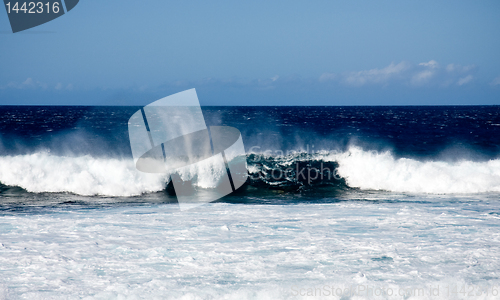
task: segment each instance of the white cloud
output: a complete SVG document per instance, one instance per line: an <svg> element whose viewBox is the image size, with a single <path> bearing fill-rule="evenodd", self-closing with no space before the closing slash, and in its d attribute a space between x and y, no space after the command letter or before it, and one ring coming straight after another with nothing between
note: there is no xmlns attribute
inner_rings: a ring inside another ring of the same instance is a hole
<svg viewBox="0 0 500 300"><path fill-rule="evenodd" d="M435 73L434 71L429 70L426 70L419 72L412 76L411 80L411 84L416 85L421 85L428 82L430 79Z"/></svg>
<svg viewBox="0 0 500 300"><path fill-rule="evenodd" d="M385 83L391 79L396 77L408 68L408 65L404 62L400 62L402 63L396 64L392 63L388 66L382 69L374 69L362 71L354 72L347 73L343 81L349 85L359 86L363 85L367 83Z"/></svg>
<svg viewBox="0 0 500 300"><path fill-rule="evenodd" d="M417 87L428 86L435 86L448 87L456 83L461 86L470 82L474 79L473 74L477 66L473 65L462 66L458 64L450 64L443 66L433 59L429 61L416 64L412 64L407 62L393 63L384 68L347 72L342 74L326 73L322 74L319 78L319 82L337 82L345 84L349 86L361 86L370 84L375 85L385 85L397 83L404 85Z"/></svg>
<svg viewBox="0 0 500 300"><path fill-rule="evenodd" d="M491 83L492 86L500 85L500 76L498 77L497 77L494 79L493 80Z"/></svg>
<svg viewBox="0 0 500 300"><path fill-rule="evenodd" d="M470 82L471 80L472 82L473 77L472 75L468 75L465 77L461 78L457 81L457 85L461 86Z"/></svg>
<svg viewBox="0 0 500 300"><path fill-rule="evenodd" d="M425 63L426 62L422 63L419 63L420 66L428 67L429 68L434 69L439 67L439 64L434 60L430 60L429 62Z"/></svg>
<svg viewBox="0 0 500 300"><path fill-rule="evenodd" d="M5 88L22 89L29 89L40 88L45 89L48 87L47 84L37 81L36 81L31 78L27 78L26 80L20 83L16 82L10 82L5 86L1 88Z"/></svg>
<svg viewBox="0 0 500 300"><path fill-rule="evenodd" d="M35 83L33 79L31 78L27 78L21 85L21 86L28 87L34 87L35 85Z"/></svg>

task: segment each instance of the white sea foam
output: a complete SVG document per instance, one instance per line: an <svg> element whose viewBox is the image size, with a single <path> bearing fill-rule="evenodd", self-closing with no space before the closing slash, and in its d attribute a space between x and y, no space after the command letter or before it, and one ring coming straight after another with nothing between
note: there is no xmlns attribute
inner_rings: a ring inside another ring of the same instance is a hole
<svg viewBox="0 0 500 300"><path fill-rule="evenodd" d="M118 206L104 208L60 210L56 208L37 209L34 213L3 212L0 216L0 298L15 299L265 299L498 299L498 271L500 267L500 237L498 233L498 219L489 212L499 212L499 201L470 201L465 198L438 199L434 196L426 196L422 202L408 196L400 202L379 202L347 201L325 204L273 205L236 205L224 203L207 204L201 209L180 212L172 205Z"/></svg>
<svg viewBox="0 0 500 300"><path fill-rule="evenodd" d="M131 159L99 158L88 156L71 157L57 156L42 152L28 155L8 156L0 156L0 182L6 185L22 187L28 191L37 193L44 192L69 192L82 195L127 196L139 195L144 193L160 191L165 188L166 175L142 173L136 170Z"/></svg>
<svg viewBox="0 0 500 300"><path fill-rule="evenodd" d="M328 160L335 160L339 162L338 174L346 179L348 186L364 189L382 190L400 192L448 194L460 193L500 192L500 159L478 162L465 160L456 162L434 161L422 161L406 158L395 158L391 152L385 152L365 151L358 147L352 147L343 154L329 155Z"/></svg>

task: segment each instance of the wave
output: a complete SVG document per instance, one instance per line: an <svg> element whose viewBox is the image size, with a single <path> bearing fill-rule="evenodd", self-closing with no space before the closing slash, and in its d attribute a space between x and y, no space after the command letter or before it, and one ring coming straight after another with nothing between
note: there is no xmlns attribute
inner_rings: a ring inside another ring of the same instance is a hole
<svg viewBox="0 0 500 300"><path fill-rule="evenodd" d="M464 160L452 162L440 161L423 161L407 158L397 158L389 151L383 152L365 151L358 147L352 147L347 151L340 154L331 155L327 159L334 160L339 163L338 174L344 178L349 186L362 189L381 190L396 192L441 194L463 194L493 192L500 192L500 160L496 159L482 162Z"/></svg>
<svg viewBox="0 0 500 300"><path fill-rule="evenodd" d="M389 151L382 152L372 151L366 151L359 147L352 146L344 152L307 154L303 153L294 156L284 157L266 157L253 153L249 157L249 169L250 177L259 179L252 180L251 184L271 188L304 190L326 185L342 189L349 188L356 188L362 190L373 190L421 194L469 194L491 192L500 192L500 160L496 159L482 162L464 160L451 162L443 161L421 161L409 158L397 158Z"/></svg>
<svg viewBox="0 0 500 300"><path fill-rule="evenodd" d="M54 155L48 152L39 152L32 154L9 156L0 156L0 192L10 190L9 187L18 187L32 193L70 193L85 196L95 196L128 197L167 190L170 177L170 174L155 174L139 172L135 167L132 158L98 158L88 155L75 157ZM183 168L179 175L182 180L191 181L199 188L215 188L222 177L223 171L213 160L208 159L200 163Z"/></svg>
<svg viewBox="0 0 500 300"><path fill-rule="evenodd" d="M379 190L391 192L440 194L467 194L491 192L500 192L500 159L479 162L466 160L452 162L440 161L421 161L409 158L397 158L389 151L383 152L367 151L357 147L351 147L344 152L300 153L287 156L266 156L254 153L247 155L247 166L249 178L246 184L239 193L253 194L256 190L263 191L276 190L293 193L320 190L327 193L355 188L359 190ZM74 157L53 155L47 152L39 152L32 154L9 156L0 156L0 193L9 187L18 187L32 193L70 193L86 196L95 196L128 197L168 190L169 174L149 174L136 171L132 158L98 158L87 155ZM193 180L194 184L201 188L215 187L223 172L208 161L185 169L185 173L179 176L184 180ZM198 177L207 179L198 182ZM201 173L207 176L196 176Z"/></svg>
<svg viewBox="0 0 500 300"><path fill-rule="evenodd" d="M27 155L9 156L0 156L0 181L3 185L20 187L29 192L36 193L50 192L55 193L67 192L87 196L99 195L108 196L132 196L159 191L165 188L166 175L150 174L138 172L135 168L132 159L97 158L89 156L70 157L53 155L42 152Z"/></svg>

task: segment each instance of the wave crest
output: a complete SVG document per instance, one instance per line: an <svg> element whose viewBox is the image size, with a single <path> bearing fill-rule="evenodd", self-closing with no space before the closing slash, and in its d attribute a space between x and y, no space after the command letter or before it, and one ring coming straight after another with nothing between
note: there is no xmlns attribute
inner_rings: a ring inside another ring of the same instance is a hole
<svg viewBox="0 0 500 300"><path fill-rule="evenodd" d="M12 186L18 186L30 192L36 193L49 192L67 192L87 196L97 195L110 196L132 196L164 190L167 175L142 173L136 170L132 159L95 158L88 155L76 157L55 156L48 153L35 153L27 155L7 156L0 156L0 182L5 185Z"/></svg>
<svg viewBox="0 0 500 300"><path fill-rule="evenodd" d="M346 152L336 155L331 155L327 158L339 162L338 174L344 178L350 187L356 187L361 189L382 190L397 192L443 194L460 194L494 192L500 192L500 159L478 162L464 160L456 162L434 161L422 161L406 158L397 158L389 151L380 153L373 151L365 151L358 147L351 147Z"/></svg>
<svg viewBox="0 0 500 300"><path fill-rule="evenodd" d="M314 154L300 153L288 156L265 157L258 160L256 154L247 154L247 161L249 177L247 184L261 190L280 190L286 192L299 192L320 189L328 195L334 196L334 192L356 187L361 190L380 190L394 192L440 194L469 194L491 192L500 192L500 159L481 162L465 160L455 162L437 161L423 161L407 158L397 158L390 152L366 151L358 147L350 147L347 151L340 153L318 153ZM56 156L45 151L32 154L12 156L0 156L0 193L3 185L20 187L31 193L62 193L66 192L86 196L134 196L166 190L169 174L150 174L137 171L131 158L98 158L87 155L75 157ZM180 174L183 180L193 180L193 184L201 188L210 188L217 184L222 172L208 162L187 168ZM256 189L248 190L242 189L242 193L253 193ZM207 175L199 179L199 174Z"/></svg>

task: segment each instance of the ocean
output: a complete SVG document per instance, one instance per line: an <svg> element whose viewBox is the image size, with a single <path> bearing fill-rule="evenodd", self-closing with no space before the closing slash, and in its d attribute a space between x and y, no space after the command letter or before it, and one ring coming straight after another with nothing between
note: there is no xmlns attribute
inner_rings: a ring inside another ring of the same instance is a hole
<svg viewBox="0 0 500 300"><path fill-rule="evenodd" d="M416 299L500 299L500 106L304 107L202 107L203 114L208 126L233 126L241 132L245 146L248 177L246 184L233 193L216 201L188 210L180 210L167 174L146 174L135 169L129 142L127 122L138 107L33 106L0 106L0 299ZM216 176L213 181L195 183L202 189L218 183ZM210 165L199 164L197 172L211 173Z"/></svg>

